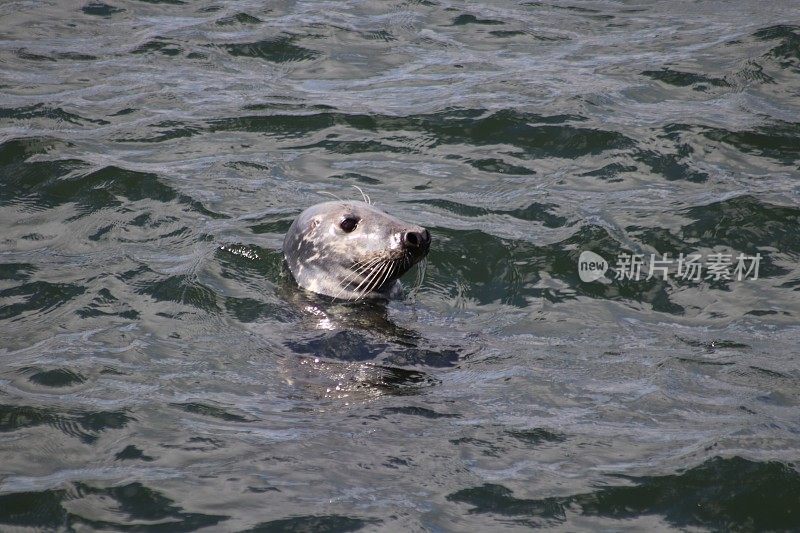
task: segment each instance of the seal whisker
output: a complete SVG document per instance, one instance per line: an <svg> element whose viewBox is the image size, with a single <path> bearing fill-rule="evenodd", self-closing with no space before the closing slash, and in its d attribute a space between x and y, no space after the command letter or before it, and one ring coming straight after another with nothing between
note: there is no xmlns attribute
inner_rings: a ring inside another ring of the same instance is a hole
<svg viewBox="0 0 800 533"><path fill-rule="evenodd" d="M385 273L389 267L389 263L385 261L377 271L377 275L374 276L371 282L365 289L359 297L360 298L365 296L366 294L375 290L380 286L380 280Z"/></svg>
<svg viewBox="0 0 800 533"><path fill-rule="evenodd" d="M370 285L369 292L376 290L380 287L381 283L381 279L384 277L386 272L389 268L391 264L390 261L384 261L381 265L373 279Z"/></svg>
<svg viewBox="0 0 800 533"><path fill-rule="evenodd" d="M341 280L341 288L334 297L335 298L339 296L348 286L355 277L359 275L362 275L369 270L379 264L383 260L380 258L374 258L354 263L352 270L345 279Z"/></svg>
<svg viewBox="0 0 800 533"><path fill-rule="evenodd" d="M371 292L380 289L384 284L388 278L390 273L392 272L394 268L395 262L391 260L386 260L382 266L378 274L374 279L371 288L366 292Z"/></svg>
<svg viewBox="0 0 800 533"><path fill-rule="evenodd" d="M374 258L366 263L365 265L359 268L356 274L364 276L368 270L377 268L383 260L382 258Z"/></svg>
<svg viewBox="0 0 800 533"><path fill-rule="evenodd" d="M384 286L388 281L394 277L401 266L401 263L399 259L391 259L386 261L378 275L374 279L371 288L362 295L375 290L378 290Z"/></svg>
<svg viewBox="0 0 800 533"><path fill-rule="evenodd" d="M373 282L373 279L380 270L376 269L371 272L369 277L363 281L363 290L361 285L354 290L354 294L352 299L356 300L360 299L370 292L370 288Z"/></svg>
<svg viewBox="0 0 800 533"><path fill-rule="evenodd" d="M385 263L381 259L377 266L370 271L370 272L358 286L353 290L356 294L355 300L360 298L372 290L371 286L379 273L383 267ZM364 288L363 291L361 290L363 285Z"/></svg>
<svg viewBox="0 0 800 533"><path fill-rule="evenodd" d="M378 264L382 260L379 258L374 258L367 260L361 261L354 263L351 267L351 276L345 279L349 279L352 275L362 275L370 268Z"/></svg>
<svg viewBox="0 0 800 533"><path fill-rule="evenodd" d="M382 287L391 276L390 275L394 273L397 268L398 264L395 260L388 264L391 265L386 270L386 272L377 287Z"/></svg>
<svg viewBox="0 0 800 533"><path fill-rule="evenodd" d="M365 260L354 263L349 274L341 281L339 291L332 297L337 298L342 293L356 276L368 270L376 260Z"/></svg>
<svg viewBox="0 0 800 533"><path fill-rule="evenodd" d="M426 271L427 263L427 259L423 259L417 265L415 281L413 288L410 292L410 294L414 295L418 292L422 285L424 281Z"/></svg>
<svg viewBox="0 0 800 533"><path fill-rule="evenodd" d="M361 194L364 201L366 203L371 206L371 201L368 195L366 195L362 189L357 185L353 184L352 186L358 190Z"/></svg>
<svg viewBox="0 0 800 533"><path fill-rule="evenodd" d="M381 277L379 282L375 286L374 290L378 290L384 287L384 286L395 270L396 264L393 260L392 262L387 262L385 269L384 267L384 272Z"/></svg>

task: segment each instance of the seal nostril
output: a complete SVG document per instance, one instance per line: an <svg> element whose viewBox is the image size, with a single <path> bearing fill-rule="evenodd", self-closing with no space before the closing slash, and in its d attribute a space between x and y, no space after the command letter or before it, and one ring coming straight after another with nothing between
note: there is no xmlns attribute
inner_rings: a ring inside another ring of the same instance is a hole
<svg viewBox="0 0 800 533"><path fill-rule="evenodd" d="M417 247L420 245L421 237L418 233L414 232L408 232L404 235L404 239L407 245Z"/></svg>
<svg viewBox="0 0 800 533"><path fill-rule="evenodd" d="M427 229L423 229L422 234L422 239L423 243L427 244L431 242L431 237L429 232Z"/></svg>

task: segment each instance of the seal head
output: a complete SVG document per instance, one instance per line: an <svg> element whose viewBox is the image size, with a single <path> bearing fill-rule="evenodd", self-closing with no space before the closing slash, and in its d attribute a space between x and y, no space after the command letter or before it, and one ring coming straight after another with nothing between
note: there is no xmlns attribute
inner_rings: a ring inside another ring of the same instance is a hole
<svg viewBox="0 0 800 533"><path fill-rule="evenodd" d="M293 222L284 239L283 250L286 262L296 282L307 290L335 298L354 300L366 297L387 297L397 283L398 278L427 255L431 240L430 234L425 228L404 222L364 202L348 201L333 201L316 204L302 212Z"/></svg>

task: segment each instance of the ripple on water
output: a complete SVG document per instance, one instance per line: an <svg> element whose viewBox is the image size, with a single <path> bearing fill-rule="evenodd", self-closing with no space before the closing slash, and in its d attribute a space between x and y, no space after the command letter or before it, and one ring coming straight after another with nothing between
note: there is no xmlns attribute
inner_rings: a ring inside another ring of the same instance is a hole
<svg viewBox="0 0 800 533"><path fill-rule="evenodd" d="M0 3L4 32L0 47L0 426L0 529L331 530L495 530L504 528L798 530L797 330L800 249L797 166L800 156L797 79L800 66L800 11L790 0L759 8L710 0L703 4L654 3L629 7L600 2L446 3L407 1L391 5L358 0L338 3L156 0ZM396 302L341 304L299 291L283 267L281 240L297 213L330 195L359 198L355 183L391 214L424 224L434 236L424 281ZM619 255L695 253L762 254L758 280L613 279ZM594 251L612 264L605 281L581 282L576 263L583 250Z"/></svg>
<svg viewBox="0 0 800 533"><path fill-rule="evenodd" d="M30 382L47 387L52 387L56 388L67 387L85 382L86 378L79 373L68 369L59 368L57 369L36 372L29 377Z"/></svg>
<svg viewBox="0 0 800 533"><path fill-rule="evenodd" d="M263 59L271 62L280 63L304 61L313 60L320 56L320 52L294 44L296 38L292 36L280 36L275 38L249 43L240 43L225 45L224 48L232 57L241 57Z"/></svg>
<svg viewBox="0 0 800 533"><path fill-rule="evenodd" d="M791 466L776 462L754 462L738 457L727 458L715 457L680 474L624 478L632 485L603 488L594 492L565 497L538 499L516 498L512 490L497 484L488 484L455 492L447 496L448 500L471 506L469 512L505 516L517 524L536 527L557 525L566 521L567 512L577 512L584 515L624 519L630 519L646 515L657 515L673 527L692 527L773 530L793 529L800 526L800 520L793 511L800 502L800 474Z"/></svg>
<svg viewBox="0 0 800 533"><path fill-rule="evenodd" d="M0 496L0 522L15 526L54 529L79 526L101 529L118 528L130 523L154 522L169 523L172 530L189 531L205 527L212 527L230 516L187 512L161 492L137 482L113 487L97 487L84 483L72 483L65 489L14 493ZM84 501L96 509L91 518L73 514L68 509ZM100 505L91 502L107 502Z"/></svg>
<svg viewBox="0 0 800 533"><path fill-rule="evenodd" d="M97 441L101 433L105 431L121 429L134 419L124 411L106 411L60 412L55 409L27 406L7 405L0 405L0 432L13 432L21 429L45 425L55 428L66 435L80 439L84 443L90 444Z"/></svg>

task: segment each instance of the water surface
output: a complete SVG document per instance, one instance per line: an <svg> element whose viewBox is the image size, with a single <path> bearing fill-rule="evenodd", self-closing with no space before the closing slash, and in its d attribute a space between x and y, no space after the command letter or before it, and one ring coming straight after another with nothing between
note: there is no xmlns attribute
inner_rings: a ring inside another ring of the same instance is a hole
<svg viewBox="0 0 800 533"><path fill-rule="evenodd" d="M800 329L800 181L800 9L796 2L394 2L116 1L100 2L6 2L0 5L0 513L1 528L45 530L498 530L506 528L776 530L800 529ZM332 304L297 291L282 269L281 239L297 213L332 194L357 199L355 184L391 214L427 226L434 240L423 282L403 299L388 303ZM588 249L614 264L622 254L761 254L759 279L660 279L580 281L577 257Z"/></svg>

